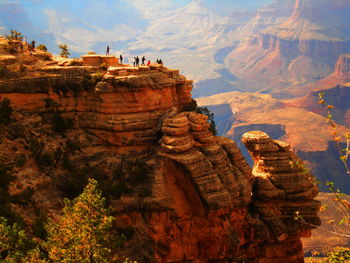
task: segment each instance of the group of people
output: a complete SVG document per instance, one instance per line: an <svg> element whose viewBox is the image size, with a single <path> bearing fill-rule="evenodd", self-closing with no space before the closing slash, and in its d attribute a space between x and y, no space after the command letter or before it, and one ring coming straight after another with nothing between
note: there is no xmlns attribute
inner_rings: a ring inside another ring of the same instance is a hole
<svg viewBox="0 0 350 263"><path fill-rule="evenodd" d="M139 67L140 60L138 56L136 56L135 58L134 56L133 66L135 67ZM146 60L145 56L142 56L141 61L141 65L145 65L146 65L146 64L145 64ZM148 65L152 64L151 63L151 62L149 59L147 62L147 66Z"/></svg>
<svg viewBox="0 0 350 263"><path fill-rule="evenodd" d="M133 66L135 67L139 67L140 65L140 58L137 56L133 58ZM148 66L152 63L150 62L152 61L146 59L145 56L142 56L141 61L141 65L146 65ZM107 45L106 50L106 56L109 56L110 53L110 49L109 45ZM163 62L162 60L157 58L156 63L159 64L163 64ZM124 56L120 55L119 60L119 61L122 65L123 61L123 57ZM147 60L147 64L145 64L146 60Z"/></svg>

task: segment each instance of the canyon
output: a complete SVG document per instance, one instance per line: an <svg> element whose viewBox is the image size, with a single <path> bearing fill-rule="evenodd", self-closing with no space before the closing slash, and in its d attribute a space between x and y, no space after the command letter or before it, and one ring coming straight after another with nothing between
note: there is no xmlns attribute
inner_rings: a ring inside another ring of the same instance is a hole
<svg viewBox="0 0 350 263"><path fill-rule="evenodd" d="M271 94L251 93L244 93L237 91L210 96L197 99L199 105L208 107L215 114L220 133L238 141L244 132L254 129L265 131L275 139L280 139L288 142L295 147L294 149L304 160L308 160L308 164L321 182L332 181L345 192L349 191L348 185L349 181L345 170L338 157L338 151L332 133L332 128L329 124L323 108L319 103L319 94L323 92L326 103L335 107L332 111L333 118L336 123L339 134L348 134L350 130L349 121L349 85L350 75L347 63L347 55L342 55L336 63L333 73L318 81L304 86L301 92L299 87L292 87L289 92L307 95L291 99L276 99ZM249 159L249 155L240 144L245 157ZM321 190L328 191L327 187L321 185Z"/></svg>
<svg viewBox="0 0 350 263"><path fill-rule="evenodd" d="M0 100L9 99L13 110L10 123L2 125L0 142L1 162L9 166L15 179L9 186L9 194L18 198L31 188L32 195L26 195L26 202L11 202L10 207L22 216L28 227L33 226L37 217L41 214L56 216L63 205L62 197L73 198L79 194L89 176L96 179L109 202L120 233L133 229L120 255L143 262L303 262L303 253L301 237L310 237L312 229L321 223L317 214L321 203L315 199L319 191L312 175L301 166L302 162L292 150L289 144L272 139L265 132L251 131L243 134L242 141L254 160L254 165L251 169L234 141L225 137L215 136L208 130L207 116L194 112L191 94L193 82L180 75L179 70L169 69L159 64L137 67L116 63L107 69L99 66L83 65L81 60L57 58L39 50L30 53L25 50L12 56L4 51L4 40L0 38L2 77L0 81ZM23 162L16 161L20 155Z"/></svg>

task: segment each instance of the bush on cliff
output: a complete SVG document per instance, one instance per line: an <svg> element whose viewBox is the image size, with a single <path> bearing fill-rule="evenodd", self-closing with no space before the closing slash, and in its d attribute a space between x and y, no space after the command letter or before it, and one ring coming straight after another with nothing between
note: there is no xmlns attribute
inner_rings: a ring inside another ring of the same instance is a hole
<svg viewBox="0 0 350 263"><path fill-rule="evenodd" d="M196 100L192 99L192 101L186 105L185 105L183 110L186 111L194 111L201 114L206 115L210 124L209 131L211 131L214 136L217 135L216 125L214 115L207 107L199 107L197 104Z"/></svg>
<svg viewBox="0 0 350 263"><path fill-rule="evenodd" d="M0 159L0 211L0 216L4 216L8 218L13 219L13 215L12 213L9 205L11 200L11 197L8 191L9 187L9 185L14 179L14 178L10 173L11 168L10 168L8 164L6 164L4 160Z"/></svg>
<svg viewBox="0 0 350 263"><path fill-rule="evenodd" d="M23 47L22 43L21 43L23 39L23 35L19 32L15 30L11 30L9 34L4 35L7 41L7 45L5 46L5 50L10 53L16 53L19 47Z"/></svg>
<svg viewBox="0 0 350 263"><path fill-rule="evenodd" d="M37 50L38 49L42 51L47 52L48 51L47 47L43 44L41 44L37 46Z"/></svg>
<svg viewBox="0 0 350 263"><path fill-rule="evenodd" d="M214 136L217 135L216 124L214 120L214 113L213 113L206 107L197 107L196 112L207 116L210 124L209 131L211 131Z"/></svg>
<svg viewBox="0 0 350 263"><path fill-rule="evenodd" d="M5 98L1 101L0 102L0 124L7 124L11 121L11 117L13 110L11 106L10 105L10 100L6 98Z"/></svg>
<svg viewBox="0 0 350 263"><path fill-rule="evenodd" d="M19 32L15 30L10 30L10 34L6 34L4 35L8 42L9 43L11 43L17 41L22 41L23 39L23 35Z"/></svg>

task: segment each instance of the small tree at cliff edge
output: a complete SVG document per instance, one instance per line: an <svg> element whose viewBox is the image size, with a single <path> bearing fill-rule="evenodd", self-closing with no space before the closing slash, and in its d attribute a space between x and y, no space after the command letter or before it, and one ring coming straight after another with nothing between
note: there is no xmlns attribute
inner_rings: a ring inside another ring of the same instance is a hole
<svg viewBox="0 0 350 263"><path fill-rule="evenodd" d="M71 54L70 53L68 50L68 46L66 44L62 44L58 46L61 50L60 55L62 57L69 58L67 57Z"/></svg>

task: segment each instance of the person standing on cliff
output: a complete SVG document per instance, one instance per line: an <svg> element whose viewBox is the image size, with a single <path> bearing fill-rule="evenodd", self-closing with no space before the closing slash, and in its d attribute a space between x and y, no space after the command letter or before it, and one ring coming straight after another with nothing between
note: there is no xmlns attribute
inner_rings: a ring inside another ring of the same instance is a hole
<svg viewBox="0 0 350 263"><path fill-rule="evenodd" d="M140 62L138 55L136 58L136 66L139 67L139 60Z"/></svg>
<svg viewBox="0 0 350 263"><path fill-rule="evenodd" d="M106 52L106 56L110 56L109 55L110 48L109 45L107 45Z"/></svg>
<svg viewBox="0 0 350 263"><path fill-rule="evenodd" d="M151 61L149 60L148 59L147 66L150 66L151 65Z"/></svg>
<svg viewBox="0 0 350 263"><path fill-rule="evenodd" d="M36 42L35 40L32 40L31 45L32 50L34 51Z"/></svg>
<svg viewBox="0 0 350 263"><path fill-rule="evenodd" d="M136 67L136 57L134 57L133 66Z"/></svg>
<svg viewBox="0 0 350 263"><path fill-rule="evenodd" d="M120 53L120 59L119 57L120 63L121 65L123 62L123 57Z"/></svg>
<svg viewBox="0 0 350 263"><path fill-rule="evenodd" d="M146 65L145 64L146 59L144 55L141 60L142 62L141 66L142 65Z"/></svg>

